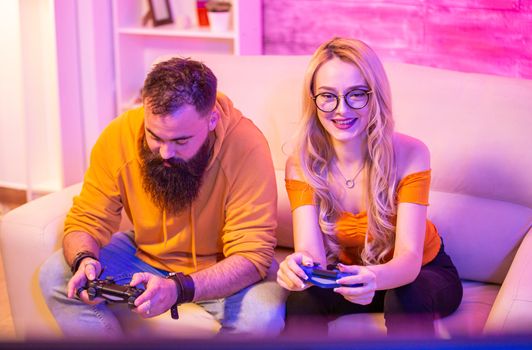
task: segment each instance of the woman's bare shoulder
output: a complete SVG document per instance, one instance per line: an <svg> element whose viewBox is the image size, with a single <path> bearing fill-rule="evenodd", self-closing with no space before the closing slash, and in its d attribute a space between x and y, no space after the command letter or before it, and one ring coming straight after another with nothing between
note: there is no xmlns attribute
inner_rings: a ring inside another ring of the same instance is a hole
<svg viewBox="0 0 532 350"><path fill-rule="evenodd" d="M301 163L298 157L294 154L293 154L287 158L285 166L285 179L289 179L303 181L305 180L301 166Z"/></svg>
<svg viewBox="0 0 532 350"><path fill-rule="evenodd" d="M430 152L427 146L422 141L411 136L399 133L394 133L393 141L394 145L397 169L399 178L401 178L409 174L431 169L430 168Z"/></svg>

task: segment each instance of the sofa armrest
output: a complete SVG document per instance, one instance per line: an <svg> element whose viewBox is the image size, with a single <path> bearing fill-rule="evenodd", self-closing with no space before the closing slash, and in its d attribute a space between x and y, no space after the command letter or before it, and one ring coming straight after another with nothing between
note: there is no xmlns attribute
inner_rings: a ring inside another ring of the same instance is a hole
<svg viewBox="0 0 532 350"><path fill-rule="evenodd" d="M8 294L17 337L24 338L36 336L43 337L54 335L53 329L57 327L53 318L47 308L41 295L38 285L38 272L41 264L56 250L60 248L60 239L66 214L72 205L72 198L80 192L81 184L77 184L57 192L47 195L23 205L7 213L0 223L0 243L5 270Z"/></svg>
<svg viewBox="0 0 532 350"><path fill-rule="evenodd" d="M488 334L515 333L521 333L532 334L532 228L529 229L518 249L505 279L498 294L487 320L484 332Z"/></svg>

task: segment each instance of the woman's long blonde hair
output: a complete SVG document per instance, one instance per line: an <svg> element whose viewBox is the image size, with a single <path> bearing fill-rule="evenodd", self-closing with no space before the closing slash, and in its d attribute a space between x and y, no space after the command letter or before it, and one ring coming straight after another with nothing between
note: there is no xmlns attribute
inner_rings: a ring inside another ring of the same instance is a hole
<svg viewBox="0 0 532 350"><path fill-rule="evenodd" d="M361 40L335 38L319 46L314 54L307 69L304 81L303 98L303 122L297 145L297 151L302 170L307 181L315 189L315 198L319 208L319 223L324 236L328 260L336 259L339 249L335 231L335 223L342 211L340 201L331 193L329 183L333 180L331 168L336 155L329 135L318 120L316 107L313 101L315 74L322 64L336 57L359 68L372 92L367 108L369 108L369 120L366 131L367 137L367 152L364 162L366 173L366 197L368 220L368 231L361 257L363 263L369 265L381 263L393 248L395 240L395 226L391 220L396 213L395 194L396 170L392 140L394 124L392 116L390 87L382 64L374 51Z"/></svg>

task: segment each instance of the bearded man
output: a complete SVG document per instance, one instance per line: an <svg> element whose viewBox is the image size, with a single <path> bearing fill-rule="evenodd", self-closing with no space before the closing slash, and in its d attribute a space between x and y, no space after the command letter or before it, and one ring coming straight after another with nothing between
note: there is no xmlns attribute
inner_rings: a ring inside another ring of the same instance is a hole
<svg viewBox="0 0 532 350"><path fill-rule="evenodd" d="M40 283L47 304L66 337L118 337L131 332L116 315L117 309L100 298L90 300L86 289L87 281L113 276L116 283L146 289L135 301L132 317L150 318L171 310L173 318L177 318L177 305L193 302L201 306L221 323L221 333L255 336L277 335L283 327L284 309L284 293L275 282L276 265L273 260L275 240L277 194L272 160L266 140L257 128L235 108L228 98L217 91L217 80L211 70L202 63L190 59L175 58L156 64L145 80L142 92L143 107L126 112L111 122L103 132L94 146L81 193L76 197L65 222L63 248L47 260L41 269ZM131 232L118 232L122 213L126 214L134 226Z"/></svg>

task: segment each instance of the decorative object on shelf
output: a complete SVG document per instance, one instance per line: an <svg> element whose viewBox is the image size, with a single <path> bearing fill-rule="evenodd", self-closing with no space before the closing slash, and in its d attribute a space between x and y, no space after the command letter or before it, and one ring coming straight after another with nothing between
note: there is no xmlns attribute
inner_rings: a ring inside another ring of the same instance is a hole
<svg viewBox="0 0 532 350"><path fill-rule="evenodd" d="M149 10L147 14L143 18L143 25L146 25L150 21L152 21L154 27L162 25L169 24L173 23L172 11L168 0L148 0Z"/></svg>
<svg viewBox="0 0 532 350"><path fill-rule="evenodd" d="M226 0L207 0L206 7L207 11L210 12L228 12L230 11L232 6L231 2L230 2Z"/></svg>
<svg viewBox="0 0 532 350"><path fill-rule="evenodd" d="M230 27L231 11L232 6L230 2L222 0L209 0L206 5L211 31L216 32L224 32L229 31Z"/></svg>
<svg viewBox="0 0 532 350"><path fill-rule="evenodd" d="M179 30L191 29L197 27L196 0L170 0L170 4L172 12L174 23L175 28Z"/></svg>
<svg viewBox="0 0 532 350"><path fill-rule="evenodd" d="M201 27L205 27L209 26L209 20L207 14L207 7L206 9L207 0L197 0L196 3L197 8L198 24Z"/></svg>

